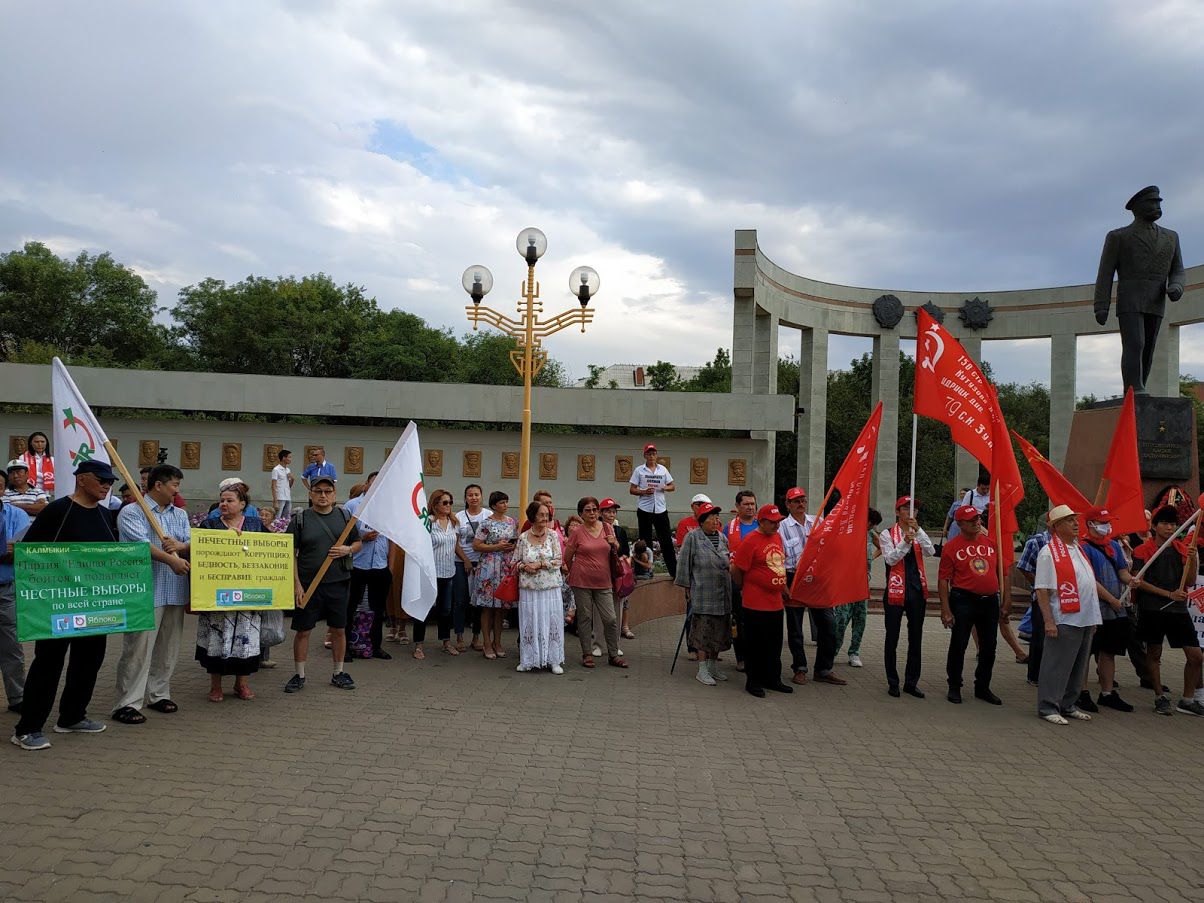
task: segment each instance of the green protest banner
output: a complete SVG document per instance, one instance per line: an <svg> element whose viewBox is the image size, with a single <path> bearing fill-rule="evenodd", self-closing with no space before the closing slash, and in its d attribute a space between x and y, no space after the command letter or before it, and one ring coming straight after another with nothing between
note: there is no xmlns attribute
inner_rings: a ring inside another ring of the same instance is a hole
<svg viewBox="0 0 1204 903"><path fill-rule="evenodd" d="M145 631L153 628L155 623L151 561L148 543L19 543L14 546L15 586L18 638L22 642L103 634Z"/></svg>

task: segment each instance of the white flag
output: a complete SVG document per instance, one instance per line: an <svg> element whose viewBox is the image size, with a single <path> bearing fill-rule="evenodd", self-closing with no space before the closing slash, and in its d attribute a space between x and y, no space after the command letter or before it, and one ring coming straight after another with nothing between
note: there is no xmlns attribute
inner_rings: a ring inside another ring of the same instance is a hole
<svg viewBox="0 0 1204 903"><path fill-rule="evenodd" d="M406 554L402 588L402 608L413 618L424 621L434 603L437 589L435 565L430 533L433 516L428 510L422 472L422 458L416 425L411 421L376 477L357 512L357 519L371 529L383 534L400 547Z"/></svg>
<svg viewBox="0 0 1204 903"><path fill-rule="evenodd" d="M54 450L58 465L56 472L55 495L60 498L73 493L75 486L74 471L82 460L96 460L112 463L104 446L108 438L61 360L55 356L52 362L52 406Z"/></svg>

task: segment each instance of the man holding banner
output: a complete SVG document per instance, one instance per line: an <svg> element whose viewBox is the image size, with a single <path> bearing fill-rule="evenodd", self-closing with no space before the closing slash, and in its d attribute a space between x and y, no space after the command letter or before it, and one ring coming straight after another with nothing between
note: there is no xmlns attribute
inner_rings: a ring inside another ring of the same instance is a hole
<svg viewBox="0 0 1204 903"><path fill-rule="evenodd" d="M149 700L149 709L166 714L178 712L178 705L171 699L170 682L178 660L184 628L185 607L189 600L189 545L191 530L187 512L172 504L183 477L183 472L169 464L158 464L148 474L146 499L165 537L161 540L139 504L123 506L117 518L121 542L149 542L152 565L156 627L148 631L126 633L123 638L123 650L117 666L116 697L111 718L123 724L132 725L146 723L141 708Z"/></svg>
<svg viewBox="0 0 1204 903"><path fill-rule="evenodd" d="M59 717L54 730L60 733L100 733L107 726L87 718L87 711L106 649L107 634L36 640L34 656L26 681L20 719L15 727L12 742L26 751L50 748L42 731L52 709L68 652L72 656L61 699ZM102 505L117 478L106 461L84 459L74 470L72 492L50 503L27 531L24 542L118 542L114 513Z"/></svg>
<svg viewBox="0 0 1204 903"><path fill-rule="evenodd" d="M887 572L887 585L884 600L884 612L886 628L885 663L889 695L896 698L901 695L897 663L897 647L904 617L907 621L908 645L902 690L909 695L922 699L926 695L917 687L921 671L922 639L928 591L923 559L925 555L935 555L935 546L913 516L919 502L906 495L896 501L896 524L880 534L880 543Z"/></svg>

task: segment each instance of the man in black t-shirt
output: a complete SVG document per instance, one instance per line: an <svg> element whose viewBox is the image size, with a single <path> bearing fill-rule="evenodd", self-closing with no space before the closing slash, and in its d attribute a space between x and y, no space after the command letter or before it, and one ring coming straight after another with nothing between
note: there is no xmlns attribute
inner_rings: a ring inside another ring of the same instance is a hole
<svg viewBox="0 0 1204 903"><path fill-rule="evenodd" d="M100 733L107 725L87 718L87 708L93 693L98 672L105 656L107 635L38 640L26 681L20 717L10 742L26 750L39 750L51 747L42 731L52 709L68 651L71 656L54 731L58 733ZM72 494L49 503L29 528L24 538L25 542L118 542L115 514L103 504L117 478L107 462L89 460L81 462L75 471L76 485Z"/></svg>
<svg viewBox="0 0 1204 903"><path fill-rule="evenodd" d="M324 618L330 631L333 663L332 685L342 689L355 689L355 683L344 667L347 614L353 556L361 547L357 526L352 525L344 544L337 543L351 516L335 505L335 479L317 474L310 482L309 493L311 506L295 514L286 531L294 537L295 564L294 577L296 598L299 606L305 590L313 580L326 559L333 559L304 609L299 607L293 617L295 675L285 684L284 693L296 693L304 688L309 636L317 621Z"/></svg>
<svg viewBox="0 0 1204 903"><path fill-rule="evenodd" d="M1137 631L1140 639L1147 644L1147 662L1150 679L1155 690L1155 712L1164 715L1173 715L1170 699L1162 693L1161 660L1164 640L1172 647L1182 649L1185 655L1183 695L1175 708L1181 713L1204 716L1204 705L1194 700L1195 690L1200 686L1202 655L1194 625L1187 610L1187 591L1180 588L1181 584L1191 587L1198 569L1199 556L1195 548L1188 549L1180 539L1154 559L1154 553L1177 529L1180 519L1175 507L1167 505L1155 512L1152 518L1153 537L1133 550L1133 571L1139 571L1148 562L1152 562L1140 581L1134 579L1131 584L1139 611ZM1189 571L1184 579L1185 568Z"/></svg>

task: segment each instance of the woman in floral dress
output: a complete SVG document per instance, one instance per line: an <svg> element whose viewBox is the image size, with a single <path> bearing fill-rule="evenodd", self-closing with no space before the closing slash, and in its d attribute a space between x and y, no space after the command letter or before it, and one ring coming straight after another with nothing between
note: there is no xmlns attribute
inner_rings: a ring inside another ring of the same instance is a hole
<svg viewBox="0 0 1204 903"><path fill-rule="evenodd" d="M471 604L481 609L484 657L492 660L506 655L502 648L502 632L503 610L512 607L513 603L504 603L494 598L494 592L506 572L511 554L515 550L518 525L514 518L507 516L508 496L503 491L493 491L489 498L489 506L493 513L484 520L473 541L473 547L481 556L476 570L477 580Z"/></svg>
<svg viewBox="0 0 1204 903"><path fill-rule="evenodd" d="M531 527L519 537L515 554L519 575L520 645L520 662L517 668L520 672L550 668L553 674L563 674L564 650L564 620L562 614L561 589L563 578L561 570L563 550L558 532L550 528L550 509L544 502L534 501L527 508L526 515Z"/></svg>

